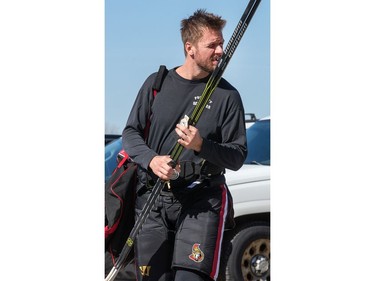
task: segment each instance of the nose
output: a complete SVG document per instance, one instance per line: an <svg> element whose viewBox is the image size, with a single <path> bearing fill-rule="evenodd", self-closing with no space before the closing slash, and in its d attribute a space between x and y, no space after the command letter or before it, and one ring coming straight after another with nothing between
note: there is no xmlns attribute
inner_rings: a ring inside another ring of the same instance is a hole
<svg viewBox="0 0 375 281"><path fill-rule="evenodd" d="M219 55L222 55L223 53L223 46L222 45L218 45L215 50L215 53Z"/></svg>

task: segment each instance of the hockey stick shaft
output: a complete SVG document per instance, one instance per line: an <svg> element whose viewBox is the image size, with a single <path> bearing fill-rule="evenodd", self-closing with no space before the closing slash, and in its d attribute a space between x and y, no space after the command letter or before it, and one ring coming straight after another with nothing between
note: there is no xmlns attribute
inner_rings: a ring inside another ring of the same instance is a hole
<svg viewBox="0 0 375 281"><path fill-rule="evenodd" d="M210 97L216 88L227 66L235 51L247 28L249 23L253 16L261 0L250 0L247 6L228 43L223 55L217 68L215 69L207 83L202 95L197 104L190 118L190 124L195 125L200 117Z"/></svg>
<svg viewBox="0 0 375 281"><path fill-rule="evenodd" d="M199 119L212 94L216 88L219 83L224 71L233 55L249 24L261 0L250 0L245 10L230 39L219 64L210 77L200 98L197 103L191 116L189 119L189 125L195 126ZM183 150L183 146L177 142L172 152L171 157L176 162Z"/></svg>
<svg viewBox="0 0 375 281"><path fill-rule="evenodd" d="M261 0L250 0L233 34L230 39L218 66L211 75L199 100L189 120L189 125L195 125L198 121L212 94L219 83L224 71L228 64L241 39ZM151 211L159 194L160 194L166 182L160 179L158 179L145 205L136 221L136 222L114 266L105 279L105 281L114 281L119 271L124 265L124 263L132 248L135 239ZM175 166L184 148L183 146L177 143L172 150L171 157Z"/></svg>

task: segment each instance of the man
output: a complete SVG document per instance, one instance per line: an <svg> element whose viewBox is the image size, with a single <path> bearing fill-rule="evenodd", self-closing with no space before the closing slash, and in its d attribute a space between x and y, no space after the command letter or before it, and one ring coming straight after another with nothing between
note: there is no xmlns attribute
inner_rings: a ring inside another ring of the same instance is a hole
<svg viewBox="0 0 375 281"><path fill-rule="evenodd" d="M224 42L222 30L227 22L220 17L202 10L197 10L191 17L181 20L181 32L185 55L185 64L168 71L161 88L154 99L152 86L156 73L149 76L141 87L123 132L123 145L125 150L138 165L138 174L139 182L137 186L136 214L139 215L158 177L167 182L155 205L137 237L135 245L137 280L152 280L199 281L216 280L219 270L220 254L224 228L233 227L233 210L230 194L225 183L225 168L237 170L243 165L247 152L243 104L238 91L223 78L212 95L196 126L186 126L186 116L190 116L205 87L210 75L217 66L222 55ZM177 141L184 147L176 167L172 167L170 154ZM148 137L143 136L149 120Z"/></svg>

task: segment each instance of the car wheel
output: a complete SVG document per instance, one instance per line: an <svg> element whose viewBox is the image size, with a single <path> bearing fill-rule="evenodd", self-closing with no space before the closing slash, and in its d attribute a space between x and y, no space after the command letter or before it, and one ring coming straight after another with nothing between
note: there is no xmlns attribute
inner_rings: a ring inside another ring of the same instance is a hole
<svg viewBox="0 0 375 281"><path fill-rule="evenodd" d="M232 252L227 263L226 274L227 280L232 281L238 281L242 280L247 281L270 281L270 226L251 226L240 231L232 240Z"/></svg>

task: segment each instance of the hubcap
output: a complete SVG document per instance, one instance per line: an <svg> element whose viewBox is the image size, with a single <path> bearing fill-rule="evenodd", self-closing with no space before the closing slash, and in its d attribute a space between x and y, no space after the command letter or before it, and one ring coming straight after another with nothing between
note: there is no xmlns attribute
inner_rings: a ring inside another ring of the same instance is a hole
<svg viewBox="0 0 375 281"><path fill-rule="evenodd" d="M251 270L254 275L258 277L263 277L264 274L268 271L269 267L269 259L261 255L257 255L253 257L251 261Z"/></svg>
<svg viewBox="0 0 375 281"><path fill-rule="evenodd" d="M270 280L269 272L270 266L270 239L258 239L249 244L249 245L245 250L243 254L241 265L242 274L245 281L257 281Z"/></svg>

